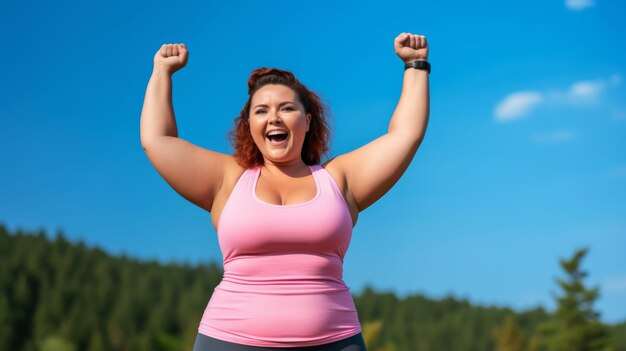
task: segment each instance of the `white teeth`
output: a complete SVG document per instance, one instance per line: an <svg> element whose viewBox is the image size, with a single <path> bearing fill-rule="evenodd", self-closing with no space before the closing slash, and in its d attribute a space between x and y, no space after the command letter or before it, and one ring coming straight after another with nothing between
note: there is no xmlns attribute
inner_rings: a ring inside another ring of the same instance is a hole
<svg viewBox="0 0 626 351"><path fill-rule="evenodd" d="M276 131L272 131L267 134L267 136L270 136L280 134L287 134L287 133L283 131L275 130Z"/></svg>

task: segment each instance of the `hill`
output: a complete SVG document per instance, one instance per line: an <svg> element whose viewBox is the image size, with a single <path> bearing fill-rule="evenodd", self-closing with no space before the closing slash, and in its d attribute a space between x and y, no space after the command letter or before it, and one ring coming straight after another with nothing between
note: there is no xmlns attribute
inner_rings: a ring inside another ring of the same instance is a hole
<svg viewBox="0 0 626 351"><path fill-rule="evenodd" d="M29 233L18 230L11 234L0 223L0 350L92 350L191 350L201 316L215 286L220 282L223 272L220 264L215 262L197 265L161 264L155 261L141 261L124 255L114 256L97 247L87 247L83 242L71 243L61 232L52 240L42 232ZM360 295L353 295L369 351L416 350L497 350L502 339L516 333L524 350L534 347L531 341L538 325L547 321L550 315L540 308L519 313L510 309L478 306L451 296L438 300L415 294L399 300L393 292L376 292L368 286ZM626 350L626 323L610 327L617 350Z"/></svg>

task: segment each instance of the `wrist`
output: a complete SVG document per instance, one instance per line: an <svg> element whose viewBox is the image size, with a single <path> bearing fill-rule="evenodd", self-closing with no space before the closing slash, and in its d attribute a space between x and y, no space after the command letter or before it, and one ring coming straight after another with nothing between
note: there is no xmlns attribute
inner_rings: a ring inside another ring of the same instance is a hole
<svg viewBox="0 0 626 351"><path fill-rule="evenodd" d="M410 70L422 70L430 74L431 70L431 66L427 59L418 59L416 60L411 60L405 63L404 68L405 71Z"/></svg>
<svg viewBox="0 0 626 351"><path fill-rule="evenodd" d="M412 62L420 61L424 61L428 62L428 59L426 58L421 58L419 59L410 59L403 62L406 64L408 64Z"/></svg>
<svg viewBox="0 0 626 351"><path fill-rule="evenodd" d="M159 76L167 76L171 77L172 76L172 72L170 72L170 70L164 67L158 66L154 66L153 68L152 75Z"/></svg>

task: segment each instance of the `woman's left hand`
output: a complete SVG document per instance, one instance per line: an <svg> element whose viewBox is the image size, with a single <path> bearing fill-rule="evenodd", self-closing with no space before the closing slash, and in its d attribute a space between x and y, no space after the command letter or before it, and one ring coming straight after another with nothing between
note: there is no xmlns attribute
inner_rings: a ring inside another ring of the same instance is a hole
<svg viewBox="0 0 626 351"><path fill-rule="evenodd" d="M396 37L394 41L394 48L397 55L406 63L414 61L422 60L426 61L428 58L428 44L425 36L408 33L402 33Z"/></svg>

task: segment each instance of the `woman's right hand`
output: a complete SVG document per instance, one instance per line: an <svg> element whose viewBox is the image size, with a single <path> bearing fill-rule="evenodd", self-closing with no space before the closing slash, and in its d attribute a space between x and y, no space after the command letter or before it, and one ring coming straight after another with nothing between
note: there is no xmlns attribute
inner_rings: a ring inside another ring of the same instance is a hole
<svg viewBox="0 0 626 351"><path fill-rule="evenodd" d="M154 70L165 70L170 75L171 75L186 65L188 58L188 51L185 44L163 44L154 57Z"/></svg>

